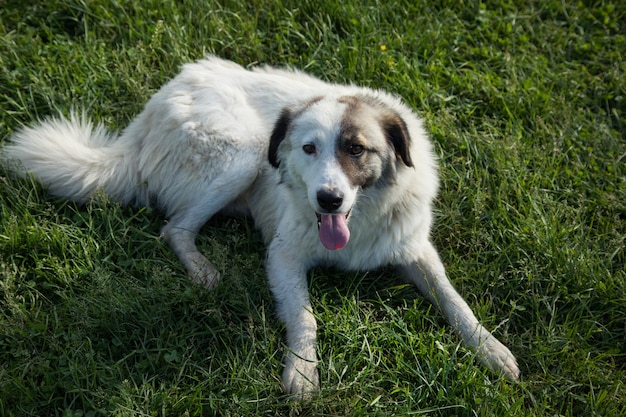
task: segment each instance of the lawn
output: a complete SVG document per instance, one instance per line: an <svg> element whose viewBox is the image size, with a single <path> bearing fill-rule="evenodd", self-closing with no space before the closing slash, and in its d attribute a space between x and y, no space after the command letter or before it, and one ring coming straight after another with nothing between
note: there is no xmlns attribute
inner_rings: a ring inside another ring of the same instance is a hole
<svg viewBox="0 0 626 417"><path fill-rule="evenodd" d="M488 371L464 348L436 308L386 270L350 274L316 269L310 273L310 289L319 326L321 392L305 404L288 401L279 387L284 336L264 277L264 248L252 225L239 219L215 218L202 230L198 245L225 275L223 283L210 292L189 283L183 268L158 235L165 219L150 209L121 207L100 194L84 207L52 197L38 184L0 172L0 416L251 416L255 415L350 416L626 416L626 1L371 1L341 0L255 1L0 0L0 145L21 125L80 108L115 131L124 128L161 84L174 77L182 64L211 52L237 62L296 66L329 81L352 82L397 93L423 117L440 159L441 188L433 237L454 283L482 322L517 355L523 375L515 384Z"/></svg>

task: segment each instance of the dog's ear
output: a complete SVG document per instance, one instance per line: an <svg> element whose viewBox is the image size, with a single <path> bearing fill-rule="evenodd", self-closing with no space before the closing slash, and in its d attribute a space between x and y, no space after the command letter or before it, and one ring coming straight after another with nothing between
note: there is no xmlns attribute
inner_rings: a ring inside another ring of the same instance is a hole
<svg viewBox="0 0 626 417"><path fill-rule="evenodd" d="M410 148L411 140L406 123L404 121L399 115L392 113L384 117L381 122L382 127L386 135L387 139L395 151L397 156L401 159L406 166L410 167L414 166L410 153Z"/></svg>
<svg viewBox="0 0 626 417"><path fill-rule="evenodd" d="M270 138L270 142L268 152L268 159L270 163L274 168L278 168L280 163L278 159L278 148L281 142L284 140L292 118L291 113L288 109L284 109L275 124Z"/></svg>

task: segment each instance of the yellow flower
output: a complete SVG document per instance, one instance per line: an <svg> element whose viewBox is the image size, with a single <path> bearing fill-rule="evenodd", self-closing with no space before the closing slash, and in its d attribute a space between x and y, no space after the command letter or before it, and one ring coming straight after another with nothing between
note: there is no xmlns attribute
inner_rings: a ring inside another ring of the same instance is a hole
<svg viewBox="0 0 626 417"><path fill-rule="evenodd" d="M382 51L386 51L387 48L385 44L384 44L380 45L381 52Z"/></svg>

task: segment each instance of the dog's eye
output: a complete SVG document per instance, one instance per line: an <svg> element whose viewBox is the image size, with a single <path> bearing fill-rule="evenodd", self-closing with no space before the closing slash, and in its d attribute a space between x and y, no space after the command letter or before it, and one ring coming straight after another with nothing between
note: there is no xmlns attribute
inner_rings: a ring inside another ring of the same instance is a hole
<svg viewBox="0 0 626 417"><path fill-rule="evenodd" d="M364 147L361 145L357 144L353 144L349 146L349 151L350 155L354 156L358 156L362 155L364 151Z"/></svg>
<svg viewBox="0 0 626 417"><path fill-rule="evenodd" d="M304 144L302 148L305 153L309 155L313 154L316 152L316 148L315 145L311 144Z"/></svg>

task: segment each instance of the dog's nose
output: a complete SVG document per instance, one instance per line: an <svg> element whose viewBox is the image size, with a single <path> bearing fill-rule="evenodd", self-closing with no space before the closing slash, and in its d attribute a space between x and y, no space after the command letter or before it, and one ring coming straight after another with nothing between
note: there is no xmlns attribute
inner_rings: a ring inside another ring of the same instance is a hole
<svg viewBox="0 0 626 417"><path fill-rule="evenodd" d="M317 200L320 207L328 212L332 212L337 210L342 205L344 196L342 192L335 190L321 190L317 192Z"/></svg>

